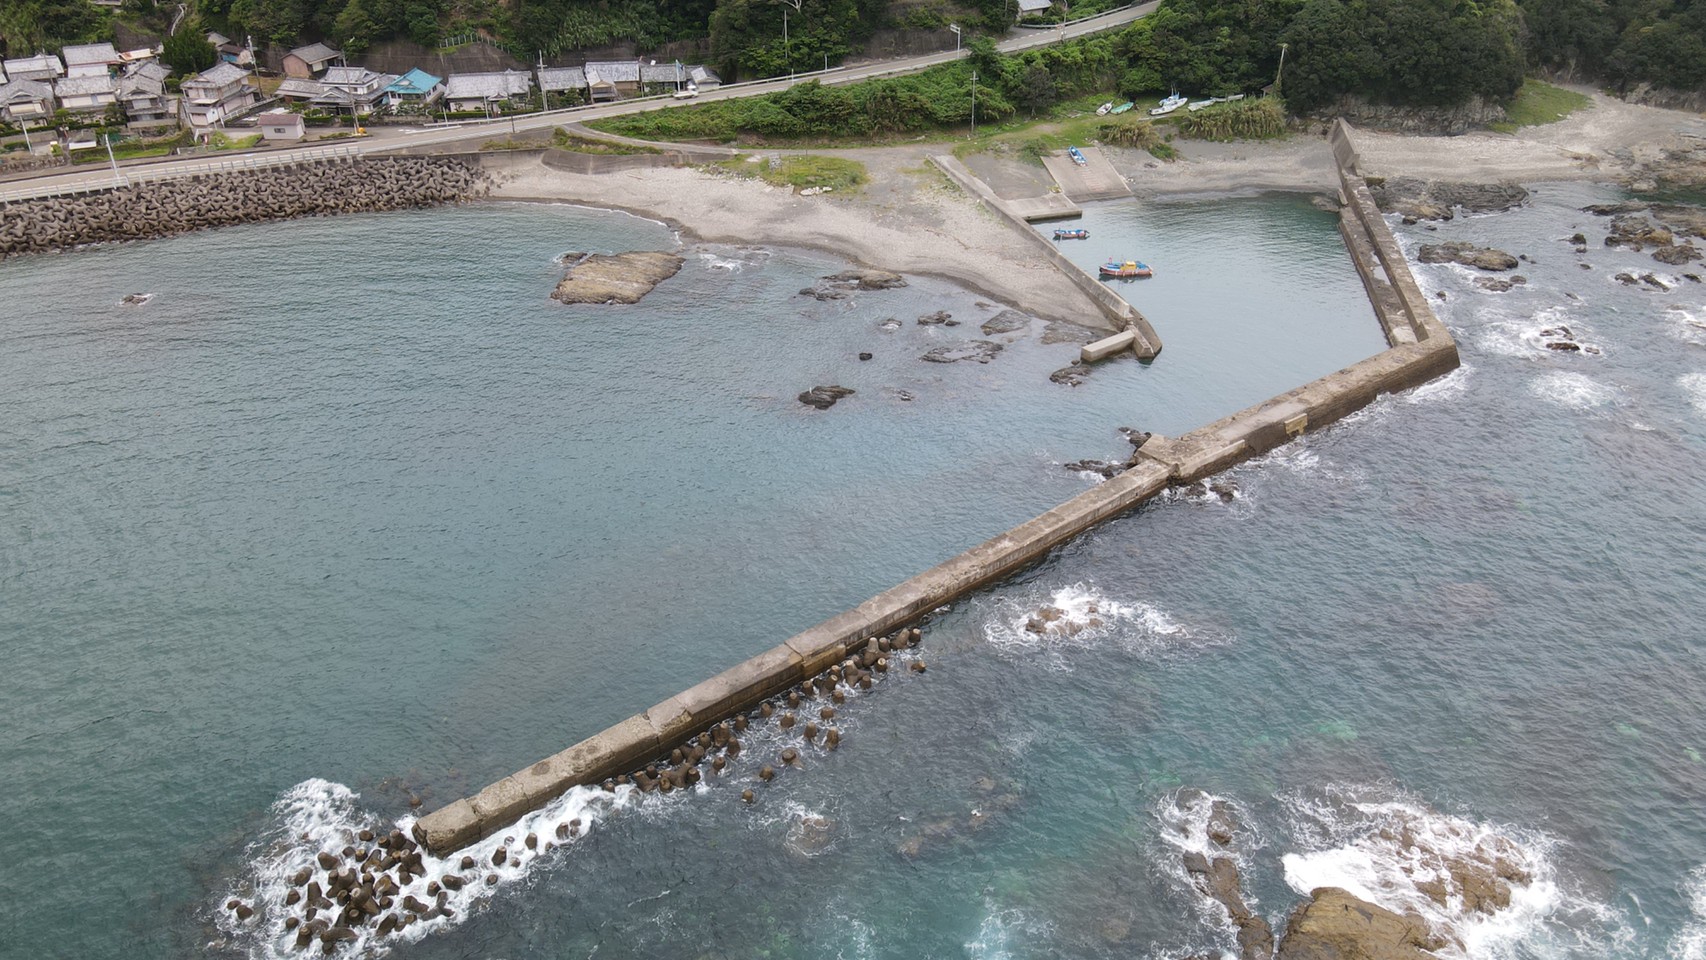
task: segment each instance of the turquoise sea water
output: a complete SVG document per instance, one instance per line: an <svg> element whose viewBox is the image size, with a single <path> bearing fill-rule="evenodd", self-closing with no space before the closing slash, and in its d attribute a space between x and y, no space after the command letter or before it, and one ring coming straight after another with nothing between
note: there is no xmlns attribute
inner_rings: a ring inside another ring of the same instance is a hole
<svg viewBox="0 0 1706 960"><path fill-rule="evenodd" d="M260 882L305 830L406 815L411 794L442 803L588 734L1085 488L1060 462L1124 454L1115 426L1179 432L1364 357L1382 344L1327 216L1290 197L1114 210L1092 236L1139 227L1170 240L1153 287L1126 287L1168 341L1160 362L1108 365L1075 390L1047 382L1077 347L1041 344L1039 322L986 366L918 361L999 309L935 282L822 305L795 292L839 263L787 251L688 248L685 270L634 309L574 310L545 301L561 250L671 247L660 226L576 208L505 205L261 226L0 264L0 376L13 412L0 432L4 779L0 938L28 955L263 956L270 945L220 919L223 899ZM1541 878L1509 913L1461 924L1471 956L1689 956L1706 918L1693 913L1706 726L1699 703L1700 450L1706 439L1706 296L1678 277L1676 291L1627 288L1609 278L1645 258L1597 249L1580 259L1554 238L1603 226L1573 209L1606 194L1577 187L1541 190L1531 208L1438 229L1532 255L1523 290L1487 295L1455 268L1421 268L1463 346L1466 370L1236 472L1237 501L1160 501L1075 543L1039 568L935 616L926 635L927 674L893 676L840 711L847 742L765 787L749 808L727 787L628 804L614 815L577 796L590 835L513 871L474 906L393 952L406 957L755 956L796 957L1187 956L1231 943L1177 871L1174 796L1188 786L1231 799L1260 840L1243 853L1259 911L1281 919L1310 877L1383 884L1392 860L1374 838L1393 821L1490 830L1527 850ZM1035 638L1019 626L1044 601L1103 620L1070 637ZM1536 332L1563 322L1600 354L1545 351ZM792 400L818 382L860 391L824 413ZM731 773L741 782L786 744L767 733ZM940 308L967 322L951 330L912 322ZM116 304L133 290L158 294L143 308Z"/></svg>

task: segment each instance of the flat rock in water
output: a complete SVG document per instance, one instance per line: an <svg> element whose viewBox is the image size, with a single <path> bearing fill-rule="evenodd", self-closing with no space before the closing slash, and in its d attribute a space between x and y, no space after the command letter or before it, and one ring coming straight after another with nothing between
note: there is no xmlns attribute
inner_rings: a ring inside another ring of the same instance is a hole
<svg viewBox="0 0 1706 960"><path fill-rule="evenodd" d="M627 252L614 255L569 253L562 259L571 265L565 277L552 294L552 298L567 304L636 304L663 281L675 275L685 262L682 257L662 252Z"/></svg>
<svg viewBox="0 0 1706 960"><path fill-rule="evenodd" d="M908 286L907 282L898 274L877 270L854 269L821 278L826 282L839 285L852 287L862 290L884 290Z"/></svg>
<svg viewBox="0 0 1706 960"><path fill-rule="evenodd" d="M1507 292L1517 286L1526 284L1526 278L1517 274L1507 279L1492 277L1475 277L1475 284L1482 289L1494 292Z"/></svg>
<svg viewBox="0 0 1706 960"><path fill-rule="evenodd" d="M917 318L917 324L922 325L938 325L957 326L959 322L952 319L952 315L946 311L937 311Z"/></svg>
<svg viewBox="0 0 1706 960"><path fill-rule="evenodd" d="M1055 383L1075 387L1080 385L1088 379L1092 373L1094 368L1088 365L1080 364L1076 364L1062 368L1051 373L1049 379Z"/></svg>
<svg viewBox="0 0 1706 960"><path fill-rule="evenodd" d="M855 390L837 385L824 386L820 385L802 393L798 397L800 402L820 410L826 410L833 406L838 400L855 394Z"/></svg>
<svg viewBox="0 0 1706 960"><path fill-rule="evenodd" d="M1405 177L1393 177L1382 180L1376 179L1369 182L1370 193L1381 210L1415 220L1452 220L1458 206L1469 212L1490 212L1507 210L1521 205L1528 197L1528 191L1521 186L1502 184L1478 184L1443 181L1427 181Z"/></svg>
<svg viewBox="0 0 1706 960"><path fill-rule="evenodd" d="M980 328L982 333L986 335L991 335L1013 333L1026 329L1031 321L1031 317L1016 310L1008 309L999 313L982 324Z"/></svg>
<svg viewBox="0 0 1706 960"><path fill-rule="evenodd" d="M1063 321L1050 321L1045 327L1041 342L1045 345L1072 343L1081 345L1090 343L1106 335L1083 326Z"/></svg>
<svg viewBox="0 0 1706 960"><path fill-rule="evenodd" d="M1002 344L984 340L968 340L935 348L923 355L922 359L928 362L939 363L950 363L969 360L981 363L989 363L1003 348Z"/></svg>
<svg viewBox="0 0 1706 960"><path fill-rule="evenodd" d="M1453 241L1448 243L1424 245L1418 250L1418 259L1423 263L1456 263L1488 271L1500 271L1514 269L1519 263L1518 258L1497 249L1478 247L1471 243L1462 241Z"/></svg>

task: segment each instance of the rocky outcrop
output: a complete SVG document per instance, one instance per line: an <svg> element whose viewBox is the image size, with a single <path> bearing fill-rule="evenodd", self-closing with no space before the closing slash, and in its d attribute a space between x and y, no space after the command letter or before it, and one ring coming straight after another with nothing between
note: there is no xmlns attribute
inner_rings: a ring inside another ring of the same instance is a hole
<svg viewBox="0 0 1706 960"><path fill-rule="evenodd" d="M1504 211L1520 206L1528 199L1528 191L1519 185L1499 184L1479 184L1444 181L1424 181L1413 177L1368 178L1369 191L1382 212L1397 213L1409 222L1424 220L1452 220L1458 209L1471 213Z"/></svg>
<svg viewBox="0 0 1706 960"><path fill-rule="evenodd" d="M458 159L435 157L377 157L352 162L336 161L228 172L148 182L95 193L20 201L0 205L0 257L70 248L82 244L162 237L204 228L307 216L408 209L457 202L480 195L488 185L485 175Z"/></svg>
<svg viewBox="0 0 1706 960"><path fill-rule="evenodd" d="M1312 890L1310 901L1299 907L1289 918L1275 960L1438 960L1433 951L1446 945L1432 936L1418 917L1401 915L1359 899L1339 888L1323 887Z"/></svg>
<svg viewBox="0 0 1706 960"><path fill-rule="evenodd" d="M866 291L891 289L908 286L907 282L898 274L880 270L860 269L851 269L840 273L822 278L825 283Z"/></svg>
<svg viewBox="0 0 1706 960"><path fill-rule="evenodd" d="M1613 217L1604 244L1608 247L1623 247L1639 253L1651 247L1653 259L1669 265L1680 265L1703 259L1702 251L1687 237L1706 239L1706 209L1674 205L1650 205L1636 200L1621 203L1589 206L1583 210L1596 215Z"/></svg>
<svg viewBox="0 0 1706 960"><path fill-rule="evenodd" d="M1463 240L1434 245L1423 245L1418 252L1418 259L1423 263L1456 263L1488 271L1501 271L1513 269L1520 263L1517 258L1505 252L1490 248L1481 248Z"/></svg>
<svg viewBox="0 0 1706 960"><path fill-rule="evenodd" d="M562 259L570 265L567 274L551 295L552 299L568 304L636 304L663 281L675 275L684 263L683 258L670 253L650 251L646 252L628 252L610 255L592 255L575 252L565 254Z"/></svg>
<svg viewBox="0 0 1706 960"><path fill-rule="evenodd" d="M1508 118L1504 108L1498 104L1474 98L1461 105L1449 107L1428 107L1398 106L1376 103L1354 96L1344 96L1329 108L1320 112L1319 117L1329 120L1340 117L1359 127L1390 132L1427 135L1452 135L1461 134Z"/></svg>
<svg viewBox="0 0 1706 960"><path fill-rule="evenodd" d="M1475 278L1475 283L1479 288L1492 292L1507 292L1517 286L1525 285L1527 282L1526 278L1520 275L1514 275L1508 278L1480 277Z"/></svg>
<svg viewBox="0 0 1706 960"><path fill-rule="evenodd" d="M841 399L855 394L855 390L837 385L820 386L812 388L798 395L798 400L803 404L822 410L826 410L833 406Z"/></svg>
<svg viewBox="0 0 1706 960"><path fill-rule="evenodd" d="M917 318L917 324L926 326L933 325L958 326L959 322L953 319L951 314L946 311L936 311L929 314L922 315Z"/></svg>

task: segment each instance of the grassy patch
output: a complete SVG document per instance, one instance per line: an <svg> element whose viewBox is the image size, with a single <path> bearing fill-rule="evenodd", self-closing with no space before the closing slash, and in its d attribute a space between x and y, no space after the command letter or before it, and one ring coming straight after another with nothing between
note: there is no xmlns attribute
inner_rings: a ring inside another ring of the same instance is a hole
<svg viewBox="0 0 1706 960"><path fill-rule="evenodd" d="M484 141L479 149L483 152L492 152L543 149L551 145L542 140L506 138L505 139Z"/></svg>
<svg viewBox="0 0 1706 960"><path fill-rule="evenodd" d="M230 137L223 133L216 132L211 135L207 146L213 150L243 150L256 146L262 139L262 135L258 133L240 137Z"/></svg>
<svg viewBox="0 0 1706 960"><path fill-rule="evenodd" d="M1589 104L1591 100L1588 96L1558 87L1537 79L1529 78L1506 108L1507 120L1489 125L1496 131L1511 133L1523 127L1541 125L1557 122L1572 112Z"/></svg>
<svg viewBox="0 0 1706 960"><path fill-rule="evenodd" d="M580 153L603 155L626 155L657 154L662 152L657 148L643 145L620 143L584 137L573 134L562 128L556 128L552 134L551 145L559 149Z"/></svg>
<svg viewBox="0 0 1706 960"><path fill-rule="evenodd" d="M813 155L791 155L778 158L764 158L754 163L745 157L737 157L717 164L721 169L745 177L755 177L775 186L788 186L797 190L808 188L827 188L836 193L854 193L870 179L865 164L842 158Z"/></svg>
<svg viewBox="0 0 1706 960"><path fill-rule="evenodd" d="M1180 136L1192 139L1223 141L1247 139L1282 139L1288 132L1285 111L1278 98L1261 98L1217 105L1195 112L1176 114L1173 122Z"/></svg>

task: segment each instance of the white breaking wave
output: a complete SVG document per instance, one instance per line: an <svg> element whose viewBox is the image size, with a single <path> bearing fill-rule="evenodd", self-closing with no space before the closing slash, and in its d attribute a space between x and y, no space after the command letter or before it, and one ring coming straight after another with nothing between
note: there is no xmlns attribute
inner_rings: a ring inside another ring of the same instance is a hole
<svg viewBox="0 0 1706 960"><path fill-rule="evenodd" d="M415 819L407 816L390 825L358 808L359 795L343 785L315 778L292 787L273 807L273 824L252 846L248 873L220 895L214 907L218 925L232 943L243 945L256 960L300 958L305 952L295 947L295 932L285 929L286 916L295 914L282 908L293 874L305 867L314 868L317 853L364 846L357 833L364 828L382 835L395 827L407 834ZM395 893L398 904L410 895L431 906L436 901L425 889L450 874L464 875L458 866L464 855L474 858L476 873L461 890L446 891L451 915L423 919L382 939L370 925L354 930L356 937L335 952L340 957L379 957L395 946L416 942L439 929L459 923L486 900L530 874L539 864L559 855L555 850L572 845L615 811L636 804L641 794L632 786L622 786L613 794L594 787L575 787L542 809L528 814L503 831L440 859L422 851L426 872ZM259 915L247 922L239 921L223 905L232 897L255 906ZM498 847L506 848L502 863L492 863ZM575 837L559 837L558 827L572 828ZM524 839L536 835L537 846L529 850Z"/></svg>
<svg viewBox="0 0 1706 960"><path fill-rule="evenodd" d="M1584 374L1571 371L1555 371L1536 378L1529 385L1531 393L1540 398L1571 409L1588 410L1612 405L1618 401L1620 393L1616 388L1599 382Z"/></svg>
<svg viewBox="0 0 1706 960"><path fill-rule="evenodd" d="M759 266L771 257L768 251L757 248L742 248L730 255L706 250L697 251L697 255L707 268L732 273L740 273L749 267Z"/></svg>
<svg viewBox="0 0 1706 960"><path fill-rule="evenodd" d="M1036 921L1015 909L997 911L990 907L974 938L963 945L967 960L1012 960L1014 943L1022 940L1035 940L1048 934L1050 930L1047 924Z"/></svg>
<svg viewBox="0 0 1706 960"><path fill-rule="evenodd" d="M1216 947L1228 955L1236 955L1238 930L1224 904L1200 890L1184 866L1185 854L1198 854L1208 860L1231 858L1236 863L1240 876L1248 877L1251 865L1248 854L1265 846L1266 841L1255 828L1244 810L1227 798L1202 791L1191 790L1162 797L1155 808L1159 837L1173 854L1157 858L1158 869L1173 886L1185 893L1196 909L1204 927L1216 933ZM1226 806L1238 820L1233 843L1224 848L1210 838L1210 825L1217 803ZM1242 894L1252 913L1258 913L1258 903L1246 884Z"/></svg>
<svg viewBox="0 0 1706 960"><path fill-rule="evenodd" d="M1110 599L1082 581L1056 590L1044 602L1034 598L1002 598L993 617L984 626L985 641L999 649L1014 653L1049 652L1053 667L1069 671L1070 663L1061 654L1063 649L1092 647L1113 638L1137 653L1169 648L1198 639L1192 632L1160 609L1145 603L1126 603Z"/></svg>
<svg viewBox="0 0 1706 960"><path fill-rule="evenodd" d="M1677 381L1679 386L1687 395L1690 402L1701 415L1706 415L1706 373L1696 372L1680 376Z"/></svg>
<svg viewBox="0 0 1706 960"><path fill-rule="evenodd" d="M1697 308L1698 312L1677 306L1672 306L1666 309L1666 317L1674 322L1673 334L1687 343L1706 347L1706 307Z"/></svg>
<svg viewBox="0 0 1706 960"><path fill-rule="evenodd" d="M1684 891L1693 917L1673 936L1668 950L1669 956L1678 960L1706 960L1706 866L1700 866L1691 871L1685 883Z"/></svg>
<svg viewBox="0 0 1706 960"><path fill-rule="evenodd" d="M1400 914L1416 914L1447 945L1437 952L1444 956L1478 960L1567 955L1602 956L1634 936L1620 911L1564 889L1552 858L1559 844L1543 833L1443 814L1402 795L1363 799L1369 789L1337 787L1314 799L1292 798L1293 832L1301 851L1282 858L1286 884L1302 896L1319 887L1335 887Z"/></svg>

